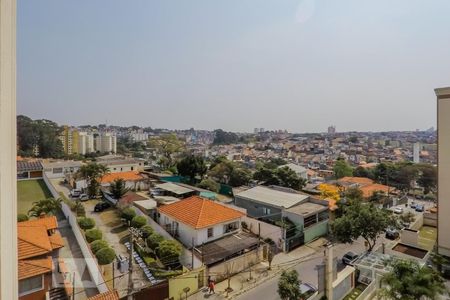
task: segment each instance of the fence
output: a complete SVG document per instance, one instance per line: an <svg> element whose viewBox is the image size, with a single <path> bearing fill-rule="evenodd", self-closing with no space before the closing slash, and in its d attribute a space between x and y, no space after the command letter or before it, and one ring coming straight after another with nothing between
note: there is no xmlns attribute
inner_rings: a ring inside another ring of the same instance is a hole
<svg viewBox="0 0 450 300"><path fill-rule="evenodd" d="M198 268L202 266L202 264L201 260L194 255L191 251L182 246L183 251L180 257L180 261L183 266L190 266L194 269ZM147 219L147 223L153 228L155 232L161 235L166 239L171 240L175 240L168 232L155 221L139 209L135 209L135 210L138 215L145 216ZM193 267L192 265L192 258L194 262L194 263Z"/></svg>
<svg viewBox="0 0 450 300"><path fill-rule="evenodd" d="M97 261L90 249L90 248L77 222L76 217L70 209L70 208L66 203L62 202L61 205L61 209L64 215L68 221L83 255L86 265L90 275L98 290L101 293L109 291L102 274L101 268L97 263ZM44 172L43 179L51 193L55 199L60 197L60 195L52 184Z"/></svg>

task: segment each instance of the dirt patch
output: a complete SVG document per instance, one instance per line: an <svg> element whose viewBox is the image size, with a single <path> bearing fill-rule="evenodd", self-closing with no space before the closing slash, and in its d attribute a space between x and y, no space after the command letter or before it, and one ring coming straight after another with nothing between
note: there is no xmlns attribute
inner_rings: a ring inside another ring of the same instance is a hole
<svg viewBox="0 0 450 300"><path fill-rule="evenodd" d="M428 251L414 247L399 243L392 249L395 251L408 255L413 256L418 258L423 259L428 252Z"/></svg>

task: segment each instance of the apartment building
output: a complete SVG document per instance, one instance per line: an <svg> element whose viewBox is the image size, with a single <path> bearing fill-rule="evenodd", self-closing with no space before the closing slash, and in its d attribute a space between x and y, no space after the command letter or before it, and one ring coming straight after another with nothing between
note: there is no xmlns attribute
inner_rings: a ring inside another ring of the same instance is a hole
<svg viewBox="0 0 450 300"><path fill-rule="evenodd" d="M449 186L450 178L450 118L448 117L450 114L450 87L434 89L437 97L438 149L438 241L438 253L450 257L450 234L447 233L450 229L450 218L448 218L450 211L450 184Z"/></svg>
<svg viewBox="0 0 450 300"><path fill-rule="evenodd" d="M94 137L93 135L86 132L79 132L78 137L78 153L84 155L88 153L90 153L95 152L94 141Z"/></svg>
<svg viewBox="0 0 450 300"><path fill-rule="evenodd" d="M65 125L64 127L63 125L63 130L59 137L62 143L64 151L65 154L69 155L79 153L79 148L78 143L79 137L79 133L77 129Z"/></svg>
<svg viewBox="0 0 450 300"><path fill-rule="evenodd" d="M116 153L117 151L117 137L112 133L100 133L99 135L95 137L95 150L103 153Z"/></svg>

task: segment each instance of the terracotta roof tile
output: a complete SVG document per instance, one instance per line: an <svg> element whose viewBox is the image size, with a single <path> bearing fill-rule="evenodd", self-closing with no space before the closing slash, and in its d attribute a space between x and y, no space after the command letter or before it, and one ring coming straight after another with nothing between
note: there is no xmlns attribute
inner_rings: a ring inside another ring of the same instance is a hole
<svg viewBox="0 0 450 300"><path fill-rule="evenodd" d="M23 260L19 260L18 263L18 279L20 280L35 276L52 272L53 268L52 259L50 256L44 259Z"/></svg>
<svg viewBox="0 0 450 300"><path fill-rule="evenodd" d="M372 184L370 185L364 186L360 188L363 193L363 195L366 199L367 198L371 196L377 191L381 191L387 194L389 192L393 192L394 190L394 188L385 185L379 184Z"/></svg>
<svg viewBox="0 0 450 300"><path fill-rule="evenodd" d="M49 236L49 239L53 250L56 249L64 247L64 241L62 237L59 233L54 233L53 235Z"/></svg>
<svg viewBox="0 0 450 300"><path fill-rule="evenodd" d="M47 254L53 250L49 237L48 238L46 227L42 226L18 226L17 232L18 238L18 258L23 259L37 256Z"/></svg>
<svg viewBox="0 0 450 300"><path fill-rule="evenodd" d="M363 185L373 184L373 180L369 179L370 178L360 177L344 177L338 180L340 182L357 183Z"/></svg>
<svg viewBox="0 0 450 300"><path fill-rule="evenodd" d="M51 230L59 228L58 227L57 218L54 216L46 216L44 217L30 220L22 222L19 222L18 225L19 227L26 226L45 226L47 230Z"/></svg>
<svg viewBox="0 0 450 300"><path fill-rule="evenodd" d="M242 217L244 213L217 203L213 201L196 196L193 196L186 199L170 204L159 207L160 212L169 216L193 228L198 229L208 227Z"/></svg>
<svg viewBox="0 0 450 300"><path fill-rule="evenodd" d="M119 295L117 291L118 290L112 290L114 291L110 291L103 293L97 295L92 297L89 297L88 300L119 300Z"/></svg>
<svg viewBox="0 0 450 300"><path fill-rule="evenodd" d="M144 179L144 177L137 171L129 171L127 172L123 172L111 173L106 175L102 177L101 182L102 183L110 183L117 179L122 179L125 181L138 181Z"/></svg>

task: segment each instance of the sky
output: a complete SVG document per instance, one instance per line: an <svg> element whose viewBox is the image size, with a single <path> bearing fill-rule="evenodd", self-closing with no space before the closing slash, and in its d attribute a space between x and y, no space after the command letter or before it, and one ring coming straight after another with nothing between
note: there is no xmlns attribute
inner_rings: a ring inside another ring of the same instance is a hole
<svg viewBox="0 0 450 300"><path fill-rule="evenodd" d="M53 120L61 124L79 125L104 123L125 126L134 125L157 128L184 129L188 128L250 132L257 126L270 130L285 129L291 132L324 132L329 125L335 125L338 131L381 131L426 129L436 124L436 100L434 88L450 85L450 0L384 0L372 1L350 0L188 0L120 0L19 0L18 4L17 53L18 74L17 83L17 114Z"/></svg>

